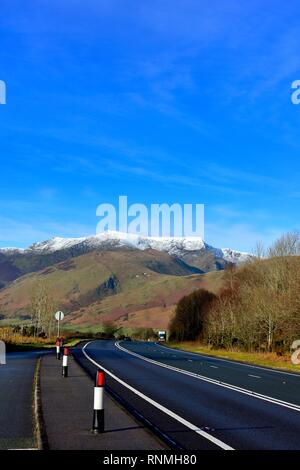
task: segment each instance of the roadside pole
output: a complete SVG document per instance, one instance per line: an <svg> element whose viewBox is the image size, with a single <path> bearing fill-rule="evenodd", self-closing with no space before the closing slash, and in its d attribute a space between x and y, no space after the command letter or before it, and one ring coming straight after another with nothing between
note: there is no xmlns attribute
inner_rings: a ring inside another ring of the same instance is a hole
<svg viewBox="0 0 300 470"><path fill-rule="evenodd" d="M64 378L68 377L68 362L69 350L68 348L64 348L63 361L62 370L62 374Z"/></svg>
<svg viewBox="0 0 300 470"><path fill-rule="evenodd" d="M103 370L99 369L97 372L96 377L94 391L94 405L93 424L92 433L97 434L104 433L104 393L105 379L105 375Z"/></svg>
<svg viewBox="0 0 300 470"><path fill-rule="evenodd" d="M61 311L59 311L55 313L55 318L57 321L57 337L60 338L60 323L64 318L64 313Z"/></svg>
<svg viewBox="0 0 300 470"><path fill-rule="evenodd" d="M57 322L57 332L56 351L56 356L59 361L60 359L61 353L62 341L60 337L60 323L64 318L64 313L61 311L57 311L54 316Z"/></svg>
<svg viewBox="0 0 300 470"><path fill-rule="evenodd" d="M56 356L57 360L60 360L61 350L61 345L60 340L61 339L57 338L56 345Z"/></svg>

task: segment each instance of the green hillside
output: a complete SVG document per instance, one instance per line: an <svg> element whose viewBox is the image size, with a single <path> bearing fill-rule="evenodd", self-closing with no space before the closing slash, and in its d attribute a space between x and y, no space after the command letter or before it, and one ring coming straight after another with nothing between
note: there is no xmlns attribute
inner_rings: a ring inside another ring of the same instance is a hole
<svg viewBox="0 0 300 470"><path fill-rule="evenodd" d="M67 313L66 322L71 325L88 327L110 321L127 326L133 326L137 322L142 326L149 326L151 320L150 311L160 327L167 326L175 304L182 296L201 286L216 290L222 276L221 272L210 273L206 275L193 274L194 269L171 257L167 253L157 252L153 250L142 251L124 250L112 250L114 251L93 252L55 264L40 271L22 276L0 291L0 310L1 318L11 320L29 317L30 313L30 305L32 293L37 283L43 282L58 308L62 309Z"/></svg>

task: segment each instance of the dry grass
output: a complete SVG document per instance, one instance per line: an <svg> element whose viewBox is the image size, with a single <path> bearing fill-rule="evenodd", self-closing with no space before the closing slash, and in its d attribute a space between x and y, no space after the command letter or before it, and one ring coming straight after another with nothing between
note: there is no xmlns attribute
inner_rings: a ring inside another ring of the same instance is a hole
<svg viewBox="0 0 300 470"><path fill-rule="evenodd" d="M34 349L35 348L54 348L56 341L56 337L48 338L39 338L31 336L22 336L21 334L13 332L13 328L9 327L0 328L0 340L4 341L9 347L11 346L30 348ZM65 346L72 347L79 343L82 340L79 338L68 338L64 344Z"/></svg>
<svg viewBox="0 0 300 470"><path fill-rule="evenodd" d="M237 361L254 365L262 366L284 370L296 373L300 373L300 365L293 365L289 354L279 356L275 353L241 352L243 351L223 350L214 349L208 346L192 342L184 342L182 343L169 343L169 347L211 356L221 358Z"/></svg>
<svg viewBox="0 0 300 470"><path fill-rule="evenodd" d="M21 334L13 332L13 328L9 327L2 327L4 328L0 328L0 340L3 340L5 343L9 344L24 345L33 345L38 344L43 346L44 345L51 345L55 344L55 339L53 338L47 339L49 338L37 338L30 336L22 336Z"/></svg>

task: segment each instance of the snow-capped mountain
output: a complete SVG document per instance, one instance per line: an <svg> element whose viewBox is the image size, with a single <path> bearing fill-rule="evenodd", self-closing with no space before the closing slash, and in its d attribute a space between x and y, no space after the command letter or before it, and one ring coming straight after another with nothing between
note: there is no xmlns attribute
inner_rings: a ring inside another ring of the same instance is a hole
<svg viewBox="0 0 300 470"><path fill-rule="evenodd" d="M125 247L131 249L145 250L150 249L166 252L170 255L181 258L185 255L198 252L211 254L215 257L231 263L238 264L242 263L249 259L250 254L226 248L221 249L212 247L204 242L201 238L193 237L188 238L168 237L148 237L135 234L107 231L94 236L77 238L62 238L56 237L46 241L34 244L27 249L23 250L19 250L15 248L8 248L0 249L0 253L5 253L40 254L49 254L67 250L78 250L83 252L95 250L119 248Z"/></svg>

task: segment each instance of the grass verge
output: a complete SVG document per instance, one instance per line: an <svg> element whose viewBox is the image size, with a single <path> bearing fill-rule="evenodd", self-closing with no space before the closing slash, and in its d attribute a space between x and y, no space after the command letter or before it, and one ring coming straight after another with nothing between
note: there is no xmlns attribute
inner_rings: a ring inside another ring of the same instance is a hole
<svg viewBox="0 0 300 470"><path fill-rule="evenodd" d="M6 348L7 352L22 352L35 350L48 349L54 349L55 347L55 340L51 340L53 341L43 342L35 341L26 343L10 342L8 341L6 344ZM64 344L64 347L74 347L79 343L85 339L84 337L82 338L68 338Z"/></svg>
<svg viewBox="0 0 300 470"><path fill-rule="evenodd" d="M254 365L278 369L295 373L300 373L300 365L293 365L289 354L279 356L275 353L244 352L219 349L213 349L208 346L193 342L172 343L167 343L167 345L175 349L180 349L186 351L193 352L214 357L226 359L244 363Z"/></svg>

